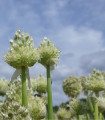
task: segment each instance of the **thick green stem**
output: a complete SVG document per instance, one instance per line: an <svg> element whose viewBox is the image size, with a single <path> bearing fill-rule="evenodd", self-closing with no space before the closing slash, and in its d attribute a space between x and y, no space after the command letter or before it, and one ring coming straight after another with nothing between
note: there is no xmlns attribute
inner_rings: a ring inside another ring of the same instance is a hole
<svg viewBox="0 0 105 120"><path fill-rule="evenodd" d="M90 120L89 117L89 116L86 112L86 120Z"/></svg>
<svg viewBox="0 0 105 120"><path fill-rule="evenodd" d="M102 115L101 111L99 115L100 119L98 120L102 120Z"/></svg>
<svg viewBox="0 0 105 120"><path fill-rule="evenodd" d="M87 100L91 113L95 112L94 111L94 109L91 101L88 95L87 96Z"/></svg>
<svg viewBox="0 0 105 120"><path fill-rule="evenodd" d="M95 112L94 119L97 120L98 120L98 103L95 99L94 105L95 103Z"/></svg>
<svg viewBox="0 0 105 120"><path fill-rule="evenodd" d="M52 92L51 85L50 72L50 66L47 66L47 86L48 100L48 120L53 120L53 113L52 100Z"/></svg>
<svg viewBox="0 0 105 120"><path fill-rule="evenodd" d="M102 120L105 120L103 114L102 116Z"/></svg>
<svg viewBox="0 0 105 120"><path fill-rule="evenodd" d="M81 115L77 115L77 120L82 120Z"/></svg>
<svg viewBox="0 0 105 120"><path fill-rule="evenodd" d="M4 96L2 96L2 103L4 103Z"/></svg>
<svg viewBox="0 0 105 120"><path fill-rule="evenodd" d="M21 79L22 83L22 106L27 107L28 107L27 94L26 80L25 67L23 66L21 67L22 69Z"/></svg>

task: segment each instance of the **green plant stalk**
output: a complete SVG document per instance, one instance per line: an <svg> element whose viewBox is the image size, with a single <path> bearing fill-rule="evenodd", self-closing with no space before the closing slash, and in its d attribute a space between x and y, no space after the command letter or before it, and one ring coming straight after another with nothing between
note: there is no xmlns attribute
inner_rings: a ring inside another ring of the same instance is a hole
<svg viewBox="0 0 105 120"><path fill-rule="evenodd" d="M48 101L48 120L53 120L53 113L52 100L52 92L51 85L50 72L50 66L47 66L47 87Z"/></svg>
<svg viewBox="0 0 105 120"><path fill-rule="evenodd" d="M81 115L77 115L77 120L82 120Z"/></svg>
<svg viewBox="0 0 105 120"><path fill-rule="evenodd" d="M2 96L2 103L4 103L4 96Z"/></svg>
<svg viewBox="0 0 105 120"><path fill-rule="evenodd" d="M99 114L99 120L102 120L102 116L103 118L101 111Z"/></svg>
<svg viewBox="0 0 105 120"><path fill-rule="evenodd" d="M102 120L105 120L104 117L105 116L102 116Z"/></svg>
<svg viewBox="0 0 105 120"><path fill-rule="evenodd" d="M86 112L86 120L89 120L89 116Z"/></svg>
<svg viewBox="0 0 105 120"><path fill-rule="evenodd" d="M95 99L94 105L95 103L94 107L95 105L95 109L94 118L96 120L98 120L98 103Z"/></svg>
<svg viewBox="0 0 105 120"><path fill-rule="evenodd" d="M22 106L27 107L28 107L27 94L26 80L25 67L26 66L22 66L21 68L22 70L21 78L22 84Z"/></svg>
<svg viewBox="0 0 105 120"><path fill-rule="evenodd" d="M94 111L94 109L91 101L88 95L87 96L87 101L90 108L91 113L95 112Z"/></svg>

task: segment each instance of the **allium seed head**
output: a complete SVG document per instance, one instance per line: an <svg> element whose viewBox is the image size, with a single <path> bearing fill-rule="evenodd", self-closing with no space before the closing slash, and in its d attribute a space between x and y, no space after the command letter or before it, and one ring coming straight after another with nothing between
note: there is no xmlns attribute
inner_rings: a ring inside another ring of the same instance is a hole
<svg viewBox="0 0 105 120"><path fill-rule="evenodd" d="M63 81L63 89L66 95L70 96L68 97L73 97L73 98L80 94L82 91L81 81L80 81L79 77L73 76L71 76L69 77Z"/></svg>
<svg viewBox="0 0 105 120"><path fill-rule="evenodd" d="M105 90L105 80L103 74L102 76L102 72L95 69L94 69L92 73L88 76L88 79L86 85L87 89L92 91L97 92L104 90Z"/></svg>
<svg viewBox="0 0 105 120"><path fill-rule="evenodd" d="M16 32L14 37L14 41L12 40L10 40L11 47L10 49L4 57L5 61L6 62L11 66L15 68L20 68L18 67L24 66L28 67L29 66L33 66L39 59L39 55L37 49L35 48L34 47L33 39L28 35L30 34L24 33L25 32L20 33L20 30L16 30L18 31Z"/></svg>
<svg viewBox="0 0 105 120"><path fill-rule="evenodd" d="M37 87L36 91L39 93L46 93L47 91L47 79L43 76L41 75L36 79Z"/></svg>
<svg viewBox="0 0 105 120"><path fill-rule="evenodd" d="M45 37L44 36L44 41L40 43L40 46L38 48L39 53L41 58L38 62L45 66L46 68L47 65L52 66L58 63L59 59L59 54L60 52L55 46L52 42Z"/></svg>

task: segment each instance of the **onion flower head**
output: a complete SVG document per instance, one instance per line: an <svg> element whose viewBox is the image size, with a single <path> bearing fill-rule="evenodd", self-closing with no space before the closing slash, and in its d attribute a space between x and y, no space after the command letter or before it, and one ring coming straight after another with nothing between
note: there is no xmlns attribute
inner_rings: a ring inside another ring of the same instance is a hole
<svg viewBox="0 0 105 120"><path fill-rule="evenodd" d="M95 69L94 69L92 73L88 76L88 79L86 85L87 89L93 91L93 92L97 92L105 90L105 80L103 74L102 76L102 72Z"/></svg>
<svg viewBox="0 0 105 120"><path fill-rule="evenodd" d="M36 91L39 93L46 93L47 91L47 79L43 76L40 74L41 75L37 78L36 83L37 81L37 87Z"/></svg>
<svg viewBox="0 0 105 120"><path fill-rule="evenodd" d="M22 32L21 34L20 30L17 30L14 37L14 40L10 40L11 47L10 49L4 57L5 61L6 62L11 66L15 68L20 68L22 66L28 67L28 66L30 67L34 65L39 59L39 55L37 50L38 49L34 48L33 38L31 37L29 37L31 36L27 33Z"/></svg>
<svg viewBox="0 0 105 120"><path fill-rule="evenodd" d="M79 77L73 76L71 76L69 77L63 81L63 89L66 95L68 95L68 96L73 98L78 96L82 91L81 81L80 81Z"/></svg>
<svg viewBox="0 0 105 120"><path fill-rule="evenodd" d="M58 63L59 59L59 54L60 52L50 40L45 37L44 38L43 42L41 42L39 48L38 46L38 51L40 55L41 58L38 62L42 64L42 65L46 67L49 66L53 66L53 65Z"/></svg>

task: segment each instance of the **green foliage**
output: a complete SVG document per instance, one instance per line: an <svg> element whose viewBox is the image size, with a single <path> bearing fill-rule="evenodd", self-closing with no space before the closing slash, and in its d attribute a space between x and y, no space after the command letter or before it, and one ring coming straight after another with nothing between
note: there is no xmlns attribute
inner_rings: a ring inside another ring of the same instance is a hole
<svg viewBox="0 0 105 120"><path fill-rule="evenodd" d="M87 77L85 76L79 76L81 77L71 76L69 77L63 81L63 89L66 95L67 95L72 98L69 103L69 108L71 115L70 120L77 120L81 119L82 120L89 120L91 119L98 120L100 114L100 120L103 118L103 114L105 110L105 72L94 69L91 74L90 73ZM82 101L77 98L77 95L81 93L83 91L85 93L86 97L86 101ZM65 104L64 106L63 104L63 108L66 108ZM98 92L102 91L101 92L101 93Z"/></svg>

